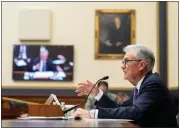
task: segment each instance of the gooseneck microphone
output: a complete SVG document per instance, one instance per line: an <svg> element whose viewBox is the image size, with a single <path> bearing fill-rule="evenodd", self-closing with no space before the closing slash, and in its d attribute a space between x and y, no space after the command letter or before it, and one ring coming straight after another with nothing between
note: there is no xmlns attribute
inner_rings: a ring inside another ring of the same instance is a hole
<svg viewBox="0 0 179 128"><path fill-rule="evenodd" d="M106 76L100 79L95 83L90 91L83 101L81 103L74 106L68 109L63 111L64 113L65 114L70 111L78 107L84 103L88 98L90 94L98 82L102 80L106 80L110 77Z"/></svg>

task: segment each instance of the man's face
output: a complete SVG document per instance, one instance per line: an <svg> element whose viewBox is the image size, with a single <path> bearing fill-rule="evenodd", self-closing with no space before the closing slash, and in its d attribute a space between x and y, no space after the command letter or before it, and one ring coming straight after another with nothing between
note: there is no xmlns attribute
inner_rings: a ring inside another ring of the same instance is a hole
<svg viewBox="0 0 179 128"><path fill-rule="evenodd" d="M105 93L109 92L108 91L108 89L105 85L101 84L99 87L99 89L100 89Z"/></svg>
<svg viewBox="0 0 179 128"><path fill-rule="evenodd" d="M136 76L138 76L140 72L139 67L140 61L136 61L134 60L138 60L136 58L136 53L133 51L129 51L131 52L127 52L124 57L123 60L124 62L126 59L126 64L122 64L122 65L121 67L124 73L124 79L125 79L132 83L133 82L135 81ZM129 61L132 60L133 60L133 61Z"/></svg>
<svg viewBox="0 0 179 128"><path fill-rule="evenodd" d="M40 55L41 60L45 60L44 61L48 59L48 53L44 52L43 51Z"/></svg>
<svg viewBox="0 0 179 128"><path fill-rule="evenodd" d="M114 20L115 25L119 25L120 27L120 23L121 23L119 18L117 17L115 17Z"/></svg>

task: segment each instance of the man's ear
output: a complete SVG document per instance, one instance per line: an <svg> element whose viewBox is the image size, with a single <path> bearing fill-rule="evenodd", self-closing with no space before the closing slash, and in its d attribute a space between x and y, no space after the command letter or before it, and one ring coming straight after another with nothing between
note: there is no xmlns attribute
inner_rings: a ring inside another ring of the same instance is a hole
<svg viewBox="0 0 179 128"><path fill-rule="evenodd" d="M142 70L146 68L147 62L145 61L141 61L139 65L139 70Z"/></svg>

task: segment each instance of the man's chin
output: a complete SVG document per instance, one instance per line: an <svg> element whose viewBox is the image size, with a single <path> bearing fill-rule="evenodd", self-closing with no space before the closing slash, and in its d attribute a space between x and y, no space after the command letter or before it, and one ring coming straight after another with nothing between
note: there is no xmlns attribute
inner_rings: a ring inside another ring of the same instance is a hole
<svg viewBox="0 0 179 128"><path fill-rule="evenodd" d="M127 80L127 76L124 75L124 79Z"/></svg>

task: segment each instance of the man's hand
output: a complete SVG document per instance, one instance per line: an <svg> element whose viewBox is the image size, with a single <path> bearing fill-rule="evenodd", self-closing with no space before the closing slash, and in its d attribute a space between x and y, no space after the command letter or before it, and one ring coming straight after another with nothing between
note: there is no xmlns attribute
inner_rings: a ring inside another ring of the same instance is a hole
<svg viewBox="0 0 179 128"><path fill-rule="evenodd" d="M91 117L90 112L81 108L78 108L72 115L72 117L75 117L73 118L77 117L86 118L90 118L91 120Z"/></svg>
<svg viewBox="0 0 179 128"><path fill-rule="evenodd" d="M105 40L105 45L109 47L111 47L113 45L108 39L106 42Z"/></svg>
<svg viewBox="0 0 179 128"><path fill-rule="evenodd" d="M94 84L89 81L86 82L88 83L79 83L77 89L76 87L76 91L74 92L78 93L78 96L81 96L88 95L88 94L94 85ZM96 87L94 87L94 88L90 95L91 96L95 97L99 92L99 89Z"/></svg>
<svg viewBox="0 0 179 128"><path fill-rule="evenodd" d="M37 71L38 70L40 69L40 63L37 63L35 66Z"/></svg>
<svg viewBox="0 0 179 128"><path fill-rule="evenodd" d="M117 48L118 47L122 44L119 40L117 43L116 43Z"/></svg>
<svg viewBox="0 0 179 128"><path fill-rule="evenodd" d="M57 64L56 68L58 72L63 72L63 69L59 66Z"/></svg>
<svg viewBox="0 0 179 128"><path fill-rule="evenodd" d="M29 59L28 57L27 62L30 63L31 61L30 57Z"/></svg>

